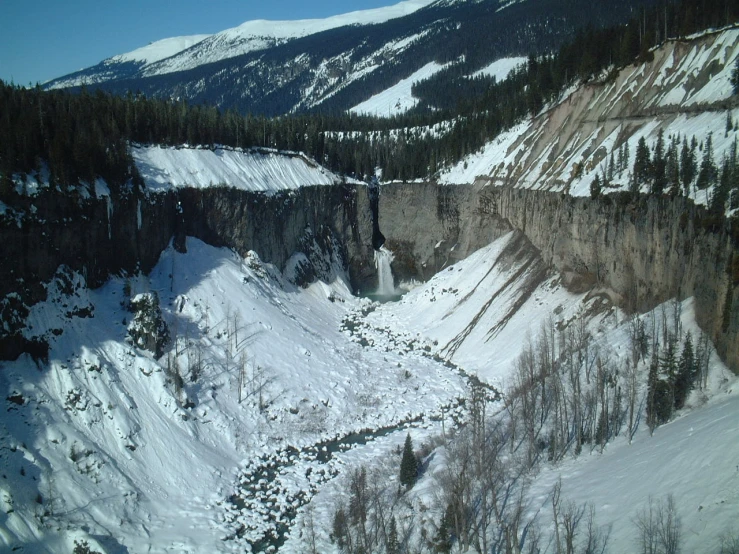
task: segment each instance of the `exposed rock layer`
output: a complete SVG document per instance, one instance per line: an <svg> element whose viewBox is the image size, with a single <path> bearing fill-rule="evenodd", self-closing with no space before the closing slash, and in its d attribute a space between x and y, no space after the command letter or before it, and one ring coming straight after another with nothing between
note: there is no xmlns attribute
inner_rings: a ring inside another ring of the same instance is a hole
<svg viewBox="0 0 739 554"><path fill-rule="evenodd" d="M710 219L705 210L682 198L640 198L630 202L623 196L607 197L597 201L554 193L508 188L475 188L470 186L394 185L384 187L380 200L380 224L391 250L397 249L394 268L400 277L426 279L445 266L463 258L512 227L521 230L540 251L544 262L561 273L569 287L578 290L599 287L624 309L646 311L671 298L695 297L698 323L711 335L721 356L735 372L739 369L739 253L721 223Z"/></svg>
<svg viewBox="0 0 739 554"><path fill-rule="evenodd" d="M513 228L520 229L540 252L545 263L560 272L573 289L601 288L626 310L647 310L668 299L695 296L698 321L712 337L723 359L736 371L739 367L739 257L724 229L708 229L705 211L682 199L641 199L627 203L620 197L608 197L599 201L521 189L427 184L397 184L380 187L379 226L395 256L393 267L397 278L425 280ZM4 357L15 355L27 346L9 339L17 337L23 309L17 299L29 306L45 297L43 283L51 279L61 263L86 275L89 285L100 285L111 273L151 269L172 237L177 248L186 248L186 234L214 245L232 247L242 255L253 249L263 260L283 268L292 254L305 249L304 239L307 229L322 237L335 237L343 246L343 256L354 290L370 290L377 285L372 252L373 224L368 191L363 185L309 187L270 196L225 188L185 191L141 197L131 194L108 204L108 199L76 201L49 196L36 199L36 215L24 218L20 227L6 219L0 229L6 259L15 261L0 268L0 291L3 324L8 324L0 339L0 350Z"/></svg>

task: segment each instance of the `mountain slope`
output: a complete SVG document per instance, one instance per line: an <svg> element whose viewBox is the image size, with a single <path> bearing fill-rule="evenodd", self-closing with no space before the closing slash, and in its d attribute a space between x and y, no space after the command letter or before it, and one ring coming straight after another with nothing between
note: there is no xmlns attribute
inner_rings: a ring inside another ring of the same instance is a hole
<svg viewBox="0 0 739 554"><path fill-rule="evenodd" d="M197 35L190 37L178 37L161 40L126 54L118 55L103 61L98 65L64 77L50 81L47 85L48 89L64 88L121 78L115 71L126 62L137 62L136 71L143 76L152 76L187 70L203 65L270 48L294 39L342 26L376 24L409 14L430 3L433 0L406 0L396 5L383 8L353 12L324 19L288 21L272 21L260 20L248 21L236 27L211 35ZM123 68L123 76L127 73Z"/></svg>
<svg viewBox="0 0 739 554"><path fill-rule="evenodd" d="M447 183L472 183L513 186L570 193L577 196L587 196L595 175L606 175L612 159L618 161L620 149L629 148L630 161L614 169L608 191L628 189L634 157L640 139L644 138L650 149L654 149L661 132L666 143L677 136L681 147L684 138L690 142L693 137L702 145L712 135L715 164L730 153L739 131L735 126L727 130L727 120L739 121L739 97L733 94L730 76L739 53L739 29L732 28L681 41L670 41L653 51L653 59L647 63L626 67L613 76L567 92L564 98L535 117L498 137L480 153L471 155L441 175L441 181ZM699 203L707 204L713 188L702 190L690 187L690 197Z"/></svg>
<svg viewBox="0 0 739 554"><path fill-rule="evenodd" d="M588 24L600 26L626 20L637 5L650 4L649 0L616 0L594 9L584 0L528 0L522 3L502 3L497 0L483 0L479 2L405 2L394 7L368 13L358 12L322 21L296 22L286 27L269 22L249 22L237 28L214 35L167 59L148 65L138 62L122 62L118 76L110 62L103 62L101 66L50 82L46 87L75 86L84 79L106 90L120 94L139 90L150 96L186 98L195 103L207 102L221 107L271 115L315 109L327 111L346 110L408 78L429 63L462 62L471 74L501 57L551 50L578 28Z"/></svg>

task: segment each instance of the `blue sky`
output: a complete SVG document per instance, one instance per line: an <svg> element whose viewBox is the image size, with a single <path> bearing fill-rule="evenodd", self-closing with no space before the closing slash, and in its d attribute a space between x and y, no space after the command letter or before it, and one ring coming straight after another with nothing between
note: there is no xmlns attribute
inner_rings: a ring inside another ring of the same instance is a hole
<svg viewBox="0 0 739 554"><path fill-rule="evenodd" d="M45 81L93 65L110 56L130 51L156 40L174 36L215 33L253 19L270 19L274 20L320 18L347 12L397 4L400 0L129 0L0 0L0 80L23 85Z"/></svg>

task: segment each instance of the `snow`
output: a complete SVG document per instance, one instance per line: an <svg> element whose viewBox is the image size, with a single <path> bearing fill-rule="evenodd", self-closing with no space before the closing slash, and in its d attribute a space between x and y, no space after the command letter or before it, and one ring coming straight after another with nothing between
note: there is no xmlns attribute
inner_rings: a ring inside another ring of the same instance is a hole
<svg viewBox="0 0 739 554"><path fill-rule="evenodd" d="M412 334L417 333L438 345L438 353L489 383L500 386L505 380L515 360L527 345L527 341L534 338L547 318L551 317L559 321L567 321L589 305L585 294L570 294L555 278L542 278L531 246L521 239L520 233L510 232L456 264L441 271L427 283L408 292L399 302L387 304L370 315L368 320L378 327L399 326Z"/></svg>
<svg viewBox="0 0 739 554"><path fill-rule="evenodd" d="M351 296L340 268L331 282L318 282L303 291L285 281L280 272L251 253L245 258L189 238L187 255L167 249L151 275L114 278L98 290L88 292L80 275L71 276L72 288L50 287L47 300L33 307L28 320L28 336L48 336L51 342L48 368L39 372L30 357L0 364L0 386L4 397L23 398L0 423L3 472L15 477L0 484L1 492L16 508L0 525L0 544L11 547L41 538L49 553L81 529L131 551L163 551L194 552L243 550L245 539L222 542L234 529L229 522L231 504L227 501L244 469L260 455L275 456L288 446L302 448L356 431L395 425L435 411L465 395L463 378L442 364L408 347L387 350L383 336L372 338L375 347L363 346L340 328L343 319L366 308L368 302ZM127 281L133 297L155 290L171 333L180 337L178 360L185 382L179 397L166 373L167 355L160 360L126 342L128 314L122 292ZM242 352L247 355L247 373L266 370L263 391L266 408L260 411L255 394L238 401L238 374L234 364ZM304 475L307 467L325 467L304 454L285 475L286 498L300 490L305 481L288 476ZM53 532L37 521L35 499L40 493L50 521L60 522ZM197 382L190 382L188 364L202 348L204 363ZM229 326L239 328L234 354L228 358ZM326 468L342 467L336 459ZM237 517L253 518L251 511Z"/></svg>
<svg viewBox="0 0 739 554"><path fill-rule="evenodd" d="M463 421L470 374L502 389L510 382L514 362L544 325L564 325L582 315L596 350L618 365L627 356L628 318L599 295L570 294L519 232L510 232L407 293L400 301L381 305L352 296L345 273L333 256L330 275L302 290L289 281L306 256L295 255L284 270L263 262L255 251L242 256L188 237L186 254L167 248L150 275L114 276L98 290L87 290L83 276L60 267L57 280L46 286L47 299L29 309L25 338L45 337L50 345L48 365L24 356L14 362L0 362L0 393L6 408L0 427L0 549L30 548L36 552L71 552L75 540L88 540L93 549L110 552L242 552L283 521L289 528L281 553L304 552L308 509L318 525L318 552L336 552L328 536L338 495L342 495L348 473L363 464L371 467L373 481L394 484L397 480L398 450L410 430L416 443L433 442L451 422L450 414ZM529 488L529 510L548 533L549 492L560 477L564 499L595 504L599 524L612 525L611 552L634 551L633 518L649 499L674 494L683 526L684 552L716 551L721 533L734 530L739 516L739 386L713 352L707 388L692 394L685 409L651 436L643 423L631 442L620 436L602 450L544 465ZM223 185L268 193L310 184L337 183L337 178L298 154L219 148L134 146L132 154L149 190ZM466 182L516 164L545 133L530 120L498 138L447 175L450 182ZM127 334L133 315L127 309L128 300L156 291L169 332L177 338L160 359L134 346ZM723 134L724 113L682 113L664 122L645 121L627 137L633 157L640 135L653 141L660 126L666 134L713 134L716 155L728 149L737 132ZM613 150L625 123L606 128L597 123L589 133L578 130L561 170L568 173L594 143ZM434 493L433 473L445 459L439 448L417 491L406 499L422 516ZM535 187L554 148L549 142L520 183ZM679 304L683 329L699 336L692 298ZM180 391L166 368L176 364L184 381ZM660 65L663 83L677 65L663 61ZM585 194L583 179L571 182L570 194ZM97 195L110 197L104 181L94 183ZM616 82L614 95L636 89ZM269 480L260 473L264 466L275 469ZM194 380L191 371L200 356L202 364ZM265 479L260 493L249 483Z"/></svg>
<svg viewBox="0 0 739 554"><path fill-rule="evenodd" d="M222 31L203 40L197 48L180 54L157 64L152 65L145 70L146 75L163 74L190 69L203 64L215 62L273 46L289 40L302 37L340 27L352 25L365 25L376 24L408 15L430 4L433 0L406 0L392 6L351 12L323 19L315 19L287 21L278 21L258 20L248 21L236 27Z"/></svg>
<svg viewBox="0 0 739 554"><path fill-rule="evenodd" d="M174 55L187 49L211 36L207 34L194 35L168 38L153 42L146 46L137 49L127 53L115 56L109 59L110 62L141 62L145 64L151 64Z"/></svg>
<svg viewBox="0 0 739 554"><path fill-rule="evenodd" d="M132 148L132 156L148 189L160 191L183 187L204 188L218 186L227 186L243 190L273 193L277 191L294 189L307 185L328 185L338 183L338 177L299 154L225 148L180 148L153 146L138 146Z"/></svg>
<svg viewBox="0 0 739 554"><path fill-rule="evenodd" d="M68 274L66 287L50 285L47 300L31 308L26 336L47 336L51 345L48 368L39 372L30 357L0 364L0 388L10 410L0 423L0 464L8 479L0 482L0 499L14 509L0 524L0 544L9 548L38 541L47 552L69 549L77 537L113 550L165 552L244 551L248 538L260 536L299 507L280 553L305 552L305 518L309 509L318 526L319 551L335 552L328 535L337 498L351 470L367 464L376 479L392 484L397 478L398 451L408 431L416 443L433 442L452 418L466 418L459 400L468 394L462 369L502 388L508 383L513 361L546 321L566 323L584 312L597 349L618 359L626 354L628 319L615 309L595 309L598 299L568 293L554 276L537 274L536 255L518 233L510 232L406 294L401 301L379 305L351 295L342 269L334 262L332 277L299 290L255 253L242 257L188 237L186 255L168 248L151 274L113 278L98 290L88 291L81 275ZM695 393L678 420L657 429L653 438L642 428L631 445L618 439L603 451L544 468L529 490L532 509L547 504L546 496L560 474L566 499L597 502L599 523L613 523L613 551L630 551L630 517L649 495L675 494L685 528L691 530L685 551L693 551L737 518L736 481L738 388L715 356L707 392ZM126 341L129 314L123 293L127 282L133 299L156 291L171 334L181 337L160 360ZM252 385L246 386L240 403L238 359L244 353L247 379L263 374L264 409ZM275 475L264 493L245 495L251 481L261 479L260 464L275 464ZM165 368L176 347L184 385L178 394ZM682 326L698 337L691 300L682 304ZM373 437L328 447L326 442L359 431ZM201 351L205 362L193 383L188 368ZM39 522L36 498L40 493L47 515ZM243 507L228 500L235 492L243 495ZM240 524L248 530L242 538L232 535ZM420 499L432 483L419 483ZM451 360L461 368L440 362L438 356ZM546 529L545 509L539 518Z"/></svg>
<svg viewBox="0 0 739 554"><path fill-rule="evenodd" d="M527 57L511 57L509 58L502 58L495 61L471 75L474 77L483 76L494 77L499 82L505 80L510 73L510 72L527 63Z"/></svg>
<svg viewBox="0 0 739 554"><path fill-rule="evenodd" d="M547 497L558 477L562 477L562 497L581 505L591 501L595 506L599 524L612 524L609 552L637 552L637 532L633 520L641 510L648 506L649 497L661 502L669 493L674 496L682 527L682 552L719 552L721 534L738 532L739 504L736 497L739 492L739 416L739 395L738 390L720 395L705 406L658 428L651 437L646 429L637 435L630 445L625 439L609 445L602 455L594 454L566 461L559 466L547 468L536 480L531 493L533 507L541 507L544 521L550 521L550 501Z"/></svg>
<svg viewBox="0 0 739 554"><path fill-rule="evenodd" d="M350 109L352 113L372 115L379 117L390 117L404 113L417 105L418 101L412 94L412 88L413 84L429 78L447 66L431 62L393 86L373 96L367 100Z"/></svg>

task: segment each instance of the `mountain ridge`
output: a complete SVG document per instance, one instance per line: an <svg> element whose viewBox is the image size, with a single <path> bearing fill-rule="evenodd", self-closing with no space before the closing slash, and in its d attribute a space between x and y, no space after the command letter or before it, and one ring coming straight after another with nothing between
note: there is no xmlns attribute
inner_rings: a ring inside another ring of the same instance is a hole
<svg viewBox="0 0 739 554"><path fill-rule="evenodd" d="M223 60L219 51L239 43L238 32L213 35L179 54L146 67L134 64L122 64L117 75L109 64L102 63L99 72L94 68L48 82L45 87L77 85L86 78L88 85L119 94L140 90L148 96L188 99L192 103L204 102L245 112L273 115L309 111L345 111L413 74L428 63L457 61L472 66L470 74L499 58L553 50L576 29L588 25L598 27L624 21L637 6L653 4L652 0L617 0L594 10L583 0L561 2L542 0L502 3L498 0L482 0L475 2L423 2L412 13L374 24L321 28L319 32L269 44L269 48L250 51ZM167 72L153 74L158 68L166 68ZM257 37L258 47L268 44Z"/></svg>

